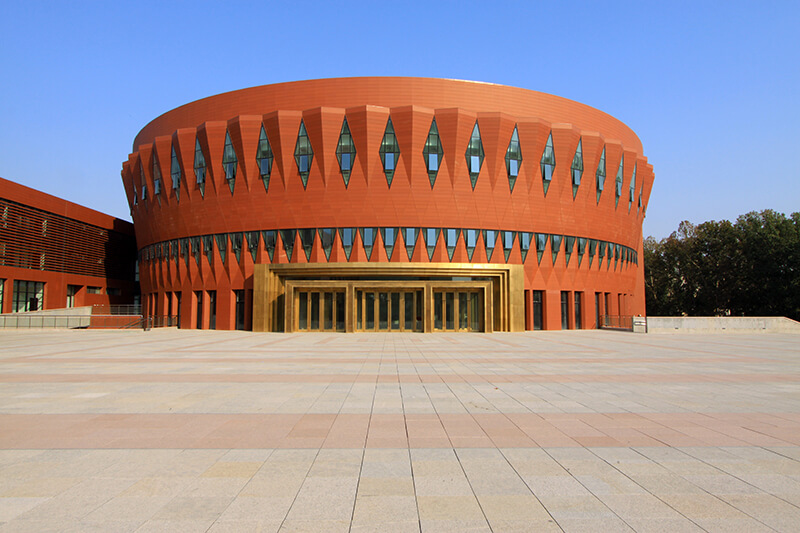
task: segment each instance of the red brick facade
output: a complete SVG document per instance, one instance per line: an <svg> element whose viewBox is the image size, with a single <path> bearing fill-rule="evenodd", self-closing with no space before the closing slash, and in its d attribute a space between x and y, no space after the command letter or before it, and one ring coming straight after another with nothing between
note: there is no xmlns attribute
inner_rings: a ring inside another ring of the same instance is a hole
<svg viewBox="0 0 800 533"><path fill-rule="evenodd" d="M153 314L182 314L182 327L209 327L207 291L216 291L216 328L233 329L236 321L236 290L244 298L245 328L249 328L254 263L289 263L279 235L271 259L260 234L254 259L244 237L236 259L231 233L308 228L449 228L515 232L506 260L501 233L489 261L482 231L470 259L462 230L450 258L442 230L431 259L421 234L409 261L439 263L523 263L522 235L532 240L525 261L525 328L534 329L534 296L542 298L542 328L562 328L561 292L567 292L568 328L576 327L575 293L581 293L580 327L596 326L596 314L644 315L642 224L654 177L637 136L621 122L593 108L555 96L506 86L448 80L404 78L354 78L304 81L251 88L210 97L183 106L158 117L140 132L121 174L132 212L139 250L142 293ZM348 262L339 233L327 258L318 233L307 259L298 233L291 262ZM444 152L434 186L430 184L423 151L434 118ZM400 152L391 186L387 182L379 151L390 117ZM349 183L345 183L336 152L345 117L356 149ZM473 189L465 154L476 122L485 156ZM305 187L294 154L302 121L314 153ZM268 191L263 185L256 156L262 125L274 156ZM505 155L516 127L523 159L512 192ZM370 258L356 236L349 262L387 262L388 256L378 235ZM222 158L228 134L238 161L233 193L225 179ZM224 234L226 259L223 263L216 239L209 257L195 249L192 238ZM550 134L555 158L553 176L545 195L540 163ZM196 141L200 146L208 169L203 193L194 172ZM571 167L580 141L584 166L579 186L574 190ZM597 198L596 169L605 149L605 184ZM179 186L175 190L170 175L173 148L182 173ZM397 240L391 262L408 262L402 235ZM537 254L536 233L549 236L540 261ZM560 251L553 262L551 235L561 236ZM615 181L623 156L621 195L616 199ZM599 262L600 247L604 241L613 253ZM159 195L155 195L154 162L162 181ZM569 237L575 237L568 264L565 249ZM203 319L197 323L198 295ZM635 168L635 188L629 192Z"/></svg>

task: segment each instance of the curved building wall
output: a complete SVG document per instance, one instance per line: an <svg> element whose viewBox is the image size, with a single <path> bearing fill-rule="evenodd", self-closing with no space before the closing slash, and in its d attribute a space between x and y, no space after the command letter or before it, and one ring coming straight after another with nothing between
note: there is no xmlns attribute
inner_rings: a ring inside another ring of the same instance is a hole
<svg viewBox="0 0 800 533"><path fill-rule="evenodd" d="M495 314L481 315L487 330L552 329L596 326L598 315L644 315L641 227L654 176L635 134L621 122L593 108L558 97L510 87L462 81L403 78L356 78L297 82L251 88L210 97L172 110L148 124L136 138L134 151L123 164L122 175L134 221L139 249L142 291L154 314L182 314L182 327L291 329L301 304L274 299L269 309L260 307L268 291L283 291L288 279L312 279L284 267L267 270L284 274L265 290L258 265L305 264L354 266L351 270L314 271L319 279L345 279L362 265L415 264L425 270L408 270L409 279L446 280L433 267L446 269L448 283L463 280L487 265L508 265L511 284L484 292L482 303L495 305ZM436 329L433 310L436 286L422 290L424 330ZM359 279L405 279L398 269L389 276L379 270L359 272ZM205 181L199 184L195 169L197 147L205 163ZM354 307L347 306L347 330L357 330ZM598 192L597 169L604 155L605 175L602 191ZM395 169L387 178L386 153L394 150ZM263 136L269 143L271 166L258 159L265 155ZM396 143L385 143L390 120ZM457 274L447 269L454 264L464 266ZM439 143L431 141L434 122ZM314 156L300 160L307 147ZM583 166L578 180L573 168ZM298 286L303 295L312 289Z"/></svg>

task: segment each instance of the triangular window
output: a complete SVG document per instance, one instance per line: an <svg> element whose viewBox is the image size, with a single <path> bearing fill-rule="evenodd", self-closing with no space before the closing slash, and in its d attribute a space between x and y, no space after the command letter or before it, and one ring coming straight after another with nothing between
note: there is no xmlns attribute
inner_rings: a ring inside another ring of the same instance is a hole
<svg viewBox="0 0 800 533"><path fill-rule="evenodd" d="M541 174L543 182L543 188L545 197L548 191L553 175L554 169L556 163L554 153L552 135L552 131L548 137L540 163Z"/></svg>
<svg viewBox="0 0 800 533"><path fill-rule="evenodd" d="M553 263L555 265L561 247L562 237L561 235L551 235L550 240Z"/></svg>
<svg viewBox="0 0 800 533"><path fill-rule="evenodd" d="M170 171L172 186L172 188L175 192L176 198L179 202L180 190L180 184L182 173L179 160L176 153L174 145L173 144L171 151L171 166Z"/></svg>
<svg viewBox="0 0 800 533"><path fill-rule="evenodd" d="M225 264L226 258L227 246L228 238L227 234L215 234L215 238L218 250L222 263Z"/></svg>
<svg viewBox="0 0 800 533"><path fill-rule="evenodd" d="M573 236L565 236L565 256L566 264L568 267L574 247L576 238Z"/></svg>
<svg viewBox="0 0 800 533"><path fill-rule="evenodd" d="M389 117L379 151L388 186L391 187L395 170L396 169L400 152L393 126L391 119Z"/></svg>
<svg viewBox="0 0 800 533"><path fill-rule="evenodd" d="M607 248L608 243L605 241L599 241L598 264L598 268L601 268L603 263L604 258L606 254Z"/></svg>
<svg viewBox="0 0 800 533"><path fill-rule="evenodd" d="M160 203L160 196L162 185L162 177L157 155L154 149L152 158L153 166L154 195L159 198Z"/></svg>
<svg viewBox="0 0 800 533"><path fill-rule="evenodd" d="M222 161L225 178L229 186L231 194L233 194L237 171L238 161L229 133L226 130L226 135Z"/></svg>
<svg viewBox="0 0 800 533"><path fill-rule="evenodd" d="M440 232L440 228L424 228L425 236L425 242L429 258L431 261L435 250L438 240Z"/></svg>
<svg viewBox="0 0 800 533"><path fill-rule="evenodd" d="M201 237L190 237L191 251L194 257L195 261L198 266L200 265L200 259L202 251L201 250Z"/></svg>
<svg viewBox="0 0 800 533"><path fill-rule="evenodd" d="M332 228L319 228L318 232L321 244L327 260L329 261L334 240L336 231Z"/></svg>
<svg viewBox="0 0 800 533"><path fill-rule="evenodd" d="M478 234L479 236L479 230L473 229L467 229L463 230L466 248L469 260L472 261L473 254L477 244Z"/></svg>
<svg viewBox="0 0 800 533"><path fill-rule="evenodd" d="M195 154L194 161L194 170L196 178L196 182L199 186L201 194L201 197L204 197L204 193L206 177L206 163L199 140L199 138L196 138Z"/></svg>
<svg viewBox="0 0 800 533"><path fill-rule="evenodd" d="M426 167L432 189L433 188L441 163L443 156L443 148L440 141L438 130L435 119L433 119L423 151Z"/></svg>
<svg viewBox="0 0 800 533"><path fill-rule="evenodd" d="M573 160L571 168L573 196L573 200L575 198L580 185L583 169L582 140L579 141Z"/></svg>
<svg viewBox="0 0 800 533"><path fill-rule="evenodd" d="M531 232L519 232L520 247L522 263L524 263L526 259L528 252L531 247L533 235Z"/></svg>
<svg viewBox="0 0 800 533"><path fill-rule="evenodd" d="M301 122L294 154L295 159L302 182L305 190L307 186L309 174L313 158L313 150L304 125L303 120Z"/></svg>
<svg viewBox="0 0 800 533"><path fill-rule="evenodd" d="M539 233L535 233L535 239L537 258L537 263L540 264L542 259L548 238L548 234Z"/></svg>
<svg viewBox="0 0 800 533"><path fill-rule="evenodd" d="M181 257L183 257L185 261L187 268L189 264L189 238L180 238L180 251Z"/></svg>
<svg viewBox="0 0 800 533"><path fill-rule="evenodd" d="M472 132L467 150L465 155L472 187L473 191L474 190L484 159L484 151L481 140L480 133L477 121L476 122Z"/></svg>
<svg viewBox="0 0 800 533"><path fill-rule="evenodd" d="M291 262L294 246L296 230L292 229L284 229L280 231L280 235L287 258L287 261ZM266 245L266 238L265 243Z"/></svg>
<svg viewBox="0 0 800 533"><path fill-rule="evenodd" d="M502 235L502 241L505 260L507 262L513 249L514 239L515 241L516 232L510 231L503 231L501 235Z"/></svg>
<svg viewBox="0 0 800 533"><path fill-rule="evenodd" d="M139 201L138 193L134 183L132 184L133 190L133 205L136 206L138 205Z"/></svg>
<svg viewBox="0 0 800 533"><path fill-rule="evenodd" d="M594 239L590 239L589 242L589 267L591 267L593 260L593 259L596 254L597 249L598 241Z"/></svg>
<svg viewBox="0 0 800 533"><path fill-rule="evenodd" d="M142 201L146 201L147 199L147 185L144 170L143 164L140 163L140 173L142 193L141 196Z"/></svg>
<svg viewBox="0 0 800 533"><path fill-rule="evenodd" d="M270 262L273 261L277 238L277 234L276 230L262 230L262 236L264 244L264 247L268 254Z"/></svg>
<svg viewBox="0 0 800 533"><path fill-rule="evenodd" d="M212 260L213 256L213 243L214 239L213 235L203 235L202 238L203 250L209 264L209 266L213 264Z"/></svg>
<svg viewBox="0 0 800 533"><path fill-rule="evenodd" d="M619 199L622 193L623 179L624 153L621 158L618 171L616 176L615 187L615 209L618 205Z"/></svg>
<svg viewBox="0 0 800 533"><path fill-rule="evenodd" d="M637 168L637 164L635 164L630 184L629 193L629 206L628 211L630 212L633 202L635 194L635 187Z"/></svg>
<svg viewBox="0 0 800 533"><path fill-rule="evenodd" d="M487 261L491 261L492 256L496 245L497 235L498 232L495 230L483 230L483 236Z"/></svg>
<svg viewBox="0 0 800 533"><path fill-rule="evenodd" d="M444 230L445 232L445 242L449 259L451 262L460 234L460 229L448 228Z"/></svg>
<svg viewBox="0 0 800 533"><path fill-rule="evenodd" d="M419 231L417 228L411 228L407 227L402 229L403 234L403 238L407 252L409 260L411 260L413 255Z"/></svg>
<svg viewBox="0 0 800 533"><path fill-rule="evenodd" d="M388 260L391 260L398 233L398 228L388 227L390 228L381 228L381 236L384 244L384 248L387 255Z"/></svg>
<svg viewBox="0 0 800 533"><path fill-rule="evenodd" d="M241 262L241 255L243 244L243 235L240 231L236 233L232 233L229 235L231 244L231 249L235 256L238 264Z"/></svg>
<svg viewBox="0 0 800 533"><path fill-rule="evenodd" d="M249 231L245 233L246 241L254 264L256 261L259 243L260 237L260 233L257 231Z"/></svg>
<svg viewBox="0 0 800 533"><path fill-rule="evenodd" d="M339 228L339 236L348 262L350 259L356 232L355 228Z"/></svg>
<svg viewBox="0 0 800 533"><path fill-rule="evenodd" d="M260 132L258 147L256 155L259 172L266 191L268 192L269 185L273 161L273 153L267 136L263 124L262 124Z"/></svg>
<svg viewBox="0 0 800 533"><path fill-rule="evenodd" d="M578 245L578 266L580 266L584 255L586 250L587 238L580 237L577 239Z"/></svg>
<svg viewBox="0 0 800 533"><path fill-rule="evenodd" d="M606 150L604 145L601 156L596 172L596 194L597 202L599 202L604 186L606 174Z"/></svg>
<svg viewBox="0 0 800 533"><path fill-rule="evenodd" d="M359 228L359 231L361 239L368 261L371 259L371 255L373 250L375 238L377 233L377 229L369 227L367 228Z"/></svg>
<svg viewBox="0 0 800 533"><path fill-rule="evenodd" d="M512 193L519 174L520 167L522 162L521 146L520 145L516 124L506 153L505 159L510 190Z"/></svg>
<svg viewBox="0 0 800 533"><path fill-rule="evenodd" d="M356 152L352 137L346 118L344 119L337 146L336 153L342 175L346 189L349 184L350 174L354 164Z"/></svg>
<svg viewBox="0 0 800 533"><path fill-rule="evenodd" d="M299 229L301 244L303 248L307 261L310 261L310 257L313 249L314 242L316 235L316 231L313 229Z"/></svg>

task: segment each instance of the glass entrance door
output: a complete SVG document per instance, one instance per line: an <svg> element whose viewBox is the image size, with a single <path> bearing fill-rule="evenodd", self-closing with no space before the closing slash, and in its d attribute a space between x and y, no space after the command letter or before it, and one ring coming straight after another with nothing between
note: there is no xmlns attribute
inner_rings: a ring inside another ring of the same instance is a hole
<svg viewBox="0 0 800 533"><path fill-rule="evenodd" d="M422 299L424 291L379 291L356 290L356 330L361 331L422 331L423 327Z"/></svg>
<svg viewBox="0 0 800 533"><path fill-rule="evenodd" d="M345 331L345 293L341 291L298 291L297 307L298 311L297 331Z"/></svg>
<svg viewBox="0 0 800 533"><path fill-rule="evenodd" d="M482 296L479 291L434 291L433 295L434 299L434 330L449 331L483 331L483 307Z"/></svg>

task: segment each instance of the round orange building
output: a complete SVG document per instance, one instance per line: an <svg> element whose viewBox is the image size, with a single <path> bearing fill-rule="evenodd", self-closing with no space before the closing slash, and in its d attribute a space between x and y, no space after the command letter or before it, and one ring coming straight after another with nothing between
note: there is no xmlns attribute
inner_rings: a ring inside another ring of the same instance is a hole
<svg viewBox="0 0 800 533"><path fill-rule="evenodd" d="M597 327L601 320L644 314L644 279L639 257L642 251L642 224L654 176L635 133L618 120L594 108L559 97L512 87L456 80L409 78L342 78L283 83L229 92L193 102L158 116L139 133L121 172L138 239L141 290L148 315L179 315L181 327L275 331L507 331Z"/></svg>

